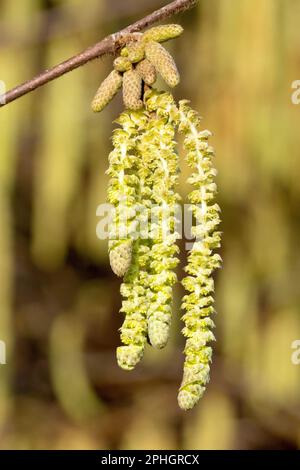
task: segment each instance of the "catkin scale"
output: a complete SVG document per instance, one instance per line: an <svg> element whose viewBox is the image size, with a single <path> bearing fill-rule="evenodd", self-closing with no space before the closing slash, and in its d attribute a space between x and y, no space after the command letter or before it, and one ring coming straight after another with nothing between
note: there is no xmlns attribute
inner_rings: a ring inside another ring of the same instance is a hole
<svg viewBox="0 0 300 470"><path fill-rule="evenodd" d="M166 83L171 87L175 87L179 83L180 79L178 71L175 63L172 57L168 51L162 46L158 43L153 41L148 42L150 43L146 43L145 49L145 53L146 57L154 66L160 74Z"/></svg>
<svg viewBox="0 0 300 470"><path fill-rule="evenodd" d="M124 73L123 78L123 102L126 109L134 110L138 110L142 108L143 104L141 99L142 91L142 80L140 76L136 70L129 70Z"/></svg>
<svg viewBox="0 0 300 470"><path fill-rule="evenodd" d="M118 71L113 70L106 78L101 84L97 91L92 103L91 107L94 112L99 112L103 110L105 106L109 103L118 91L122 84L122 77Z"/></svg>

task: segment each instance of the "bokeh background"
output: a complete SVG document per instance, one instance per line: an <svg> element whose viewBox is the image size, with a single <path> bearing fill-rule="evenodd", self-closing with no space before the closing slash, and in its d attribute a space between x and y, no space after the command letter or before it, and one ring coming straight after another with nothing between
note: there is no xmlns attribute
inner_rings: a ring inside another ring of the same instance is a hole
<svg viewBox="0 0 300 470"><path fill-rule="evenodd" d="M112 66L111 56L95 61L0 110L0 339L7 343L7 365L0 365L0 449L300 449L300 367L291 363L291 343L300 337L300 253L299 249L300 217L299 107L291 102L291 83L300 77L299 0L200 0L197 8L172 19L185 27L185 35L166 46L175 56L183 80L175 91L176 98L189 98L203 117L203 126L212 130L218 171L219 203L222 207L223 267L216 275L217 317L216 342L211 382L203 399L193 411L185 413L178 409L176 401L183 360L179 302L182 291L179 285L175 291L172 338L164 351L155 351L148 348L143 362L130 374L116 366L115 349L119 343L118 330L121 324L119 284L109 267L106 242L96 238L96 207L106 201L106 170L113 122L123 107L119 96L98 116L91 112L90 103L95 91ZM24 0L20 1L2 0L0 4L0 78L10 88L116 31L166 3L154 0ZM183 162L180 192L184 198L188 190L185 180L187 170ZM181 279L184 254L178 273Z"/></svg>

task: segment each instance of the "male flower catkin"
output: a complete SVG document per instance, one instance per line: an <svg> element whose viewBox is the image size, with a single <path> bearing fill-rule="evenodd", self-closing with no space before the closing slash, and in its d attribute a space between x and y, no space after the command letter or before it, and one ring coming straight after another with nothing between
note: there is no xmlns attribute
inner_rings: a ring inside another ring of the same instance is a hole
<svg viewBox="0 0 300 470"><path fill-rule="evenodd" d="M143 39L145 42L147 41L164 42L177 37L182 34L183 30L182 26L177 24L170 24L166 25L162 25L153 27L146 31L143 35Z"/></svg>
<svg viewBox="0 0 300 470"><path fill-rule="evenodd" d="M119 225L120 240L115 240L115 245L110 254L124 246L127 251L128 243L131 243L131 255L129 265L125 263L123 267L124 281L121 286L121 294L123 298L121 311L125 316L121 331L121 340L124 345L117 348L117 360L120 367L126 370L132 370L143 356L147 335L146 306L146 291L143 281L143 271L145 247L142 240L136 236L137 227L136 210L140 202L140 195L141 189L138 174L140 162L140 156L137 150L137 142L140 131L145 125L145 116L138 112L123 112L117 122L123 127L115 132L113 142L115 147L110 156L110 166L108 172L111 177L108 194L110 203L118 206L113 226ZM111 228L111 234L115 234L115 228ZM127 212L126 218L121 215Z"/></svg>
<svg viewBox="0 0 300 470"><path fill-rule="evenodd" d="M99 88L92 102L92 108L94 112L100 112L111 100L115 95L123 83L123 99L125 108L135 110L141 109L143 105L141 98L143 83L150 87L156 81L156 71L158 71L169 86L174 87L179 83L179 74L177 70L175 62L170 54L160 43L179 36L183 32L183 28L179 25L171 24L154 27L143 33L134 33L129 35L127 44L121 49L120 54L114 61L114 69L102 83Z"/></svg>
<svg viewBox="0 0 300 470"><path fill-rule="evenodd" d="M92 110L95 112L99 112L103 110L105 106L109 103L118 91L122 84L122 77L118 71L113 70L102 83L99 88L92 102Z"/></svg>
<svg viewBox="0 0 300 470"><path fill-rule="evenodd" d="M139 239L133 243L133 250L132 261L129 269L125 276L124 281L121 286L121 294L123 298L122 305L120 312L124 312L125 318L121 330L121 338L123 345L118 347L116 352L118 365L123 369L128 370L132 370L143 357L147 336L146 303L146 289L143 284L142 267L143 263L142 258L144 254L144 248Z"/></svg>
<svg viewBox="0 0 300 470"><path fill-rule="evenodd" d="M146 57L152 64L160 74L164 80L170 87L174 87L178 84L180 79L178 71L175 63L172 57L168 51L162 46L158 43L153 41L148 42L150 43L146 43L145 50Z"/></svg>
<svg viewBox="0 0 300 470"><path fill-rule="evenodd" d="M131 69L132 68L132 64L127 57L118 56L114 61L113 66L114 64L114 69L119 72L125 72Z"/></svg>
<svg viewBox="0 0 300 470"><path fill-rule="evenodd" d="M113 205L114 211L109 230L109 256L112 269L117 275L124 278L120 288L124 318L120 331L122 345L118 347L116 353L119 366L126 370L132 370L142 358L147 341L155 348L163 348L168 341L172 312L172 289L177 279L175 269L178 263L176 239L180 236L176 231L178 202L180 198L176 191L179 169L176 139L176 131L183 132L187 163L193 172L187 181L194 186L188 197L195 224L192 230L195 241L188 255L186 274L182 282L186 292L182 300L184 328L183 333L186 338L183 378L178 395L179 406L185 410L191 409L201 397L208 382L212 350L209 343L214 340L212 315L214 311L214 290L213 271L221 265L221 257L213 251L220 247L220 232L216 230L219 223L219 206L215 203L216 187L214 180L217 171L212 167L213 148L207 143L211 132L199 129L199 115L189 107L187 100L180 101L176 106L172 94L158 91L152 88L158 72L169 86L174 87L179 83L179 74L172 56L160 43L179 36L183 30L180 25L163 25L149 29L144 34L133 33L114 61L114 69L101 85L92 104L93 111L101 111L123 84L123 101L126 109L116 122L122 127L113 133L113 149L109 156L109 177L108 200Z"/></svg>
<svg viewBox="0 0 300 470"><path fill-rule="evenodd" d="M149 233L147 274L145 281L148 287L147 294L147 312L148 334L151 345L157 348L162 348L166 345L169 335L172 310L172 287L177 279L176 275L173 271L178 264L176 239L178 235L175 231L175 211L179 196L175 190L179 172L178 156L175 150L176 143L174 139L177 113L173 97L168 93L160 93L153 90L145 95L146 109L149 114L147 126L140 138L139 151L142 163L149 175L145 182L146 186L150 191L145 191L150 199L151 208L156 209L151 211L151 220L149 224Z"/></svg>
<svg viewBox="0 0 300 470"><path fill-rule="evenodd" d="M123 51L123 53L128 59L131 63L135 63L139 62L144 59L145 53L145 49L144 42L141 40L137 40L139 41L129 43Z"/></svg>
<svg viewBox="0 0 300 470"><path fill-rule="evenodd" d="M109 156L109 166L107 173L110 177L108 191L108 200L114 207L114 216L109 228L110 229L109 238L109 251L110 263L113 271L119 276L123 276L128 269L131 261L132 242L136 227L135 216L136 205L139 200L139 182L136 175L137 169L138 159L135 148L136 128L127 124L130 119L128 114L122 113L116 122L122 125L122 129L115 129L113 136L113 144L114 148Z"/></svg>
<svg viewBox="0 0 300 470"><path fill-rule="evenodd" d="M141 99L142 91L142 78L136 70L129 70L124 73L123 78L123 101L125 108L133 110L137 110L142 108L143 104Z"/></svg>
<svg viewBox="0 0 300 470"><path fill-rule="evenodd" d="M183 297L182 307L185 311L183 318L185 325L183 333L186 338L184 370L182 383L178 395L178 402L180 407L186 410L192 408L202 396L209 379L209 373L212 350L208 343L215 339L211 329L215 326L210 316L214 311L213 302L214 282L212 276L213 271L221 265L221 256L212 252L220 246L220 232L215 230L220 221L219 214L219 207L214 201L216 190L214 179L216 171L212 166L212 159L214 152L207 142L210 131L199 131L199 115L189 107L186 101L181 101L179 106L180 114L180 123L179 130L185 134L184 147L187 152L187 163L195 171L188 180L195 188L188 196L191 203L191 209L196 220L196 225L192 233L196 238L188 257L188 263L185 269L188 275L183 279L182 284L189 293Z"/></svg>
<svg viewBox="0 0 300 470"><path fill-rule="evenodd" d="M154 84L157 78L156 73L155 67L146 59L143 60L137 64L136 69L142 79L146 85L150 86Z"/></svg>

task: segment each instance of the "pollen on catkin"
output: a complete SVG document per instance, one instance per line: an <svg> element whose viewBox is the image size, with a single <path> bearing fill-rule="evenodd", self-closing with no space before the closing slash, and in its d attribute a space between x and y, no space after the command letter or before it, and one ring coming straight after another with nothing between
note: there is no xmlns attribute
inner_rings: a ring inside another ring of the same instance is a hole
<svg viewBox="0 0 300 470"><path fill-rule="evenodd" d="M122 76L117 70L113 70L101 84L97 91L95 96L92 102L92 110L95 112L99 112L103 110L105 106L109 103L118 91L122 84Z"/></svg>
<svg viewBox="0 0 300 470"><path fill-rule="evenodd" d="M123 78L123 101L125 108L132 110L138 110L142 108L143 104L141 99L142 93L142 80L140 74L135 70L129 70L124 73Z"/></svg>
<svg viewBox="0 0 300 470"><path fill-rule="evenodd" d="M162 46L158 43L154 41L146 42L145 49L145 54L147 59L151 62L167 84L171 87L175 87L179 83L180 79L178 71L175 63L170 53Z"/></svg>
<svg viewBox="0 0 300 470"><path fill-rule="evenodd" d="M146 31L143 35L143 40L145 41L149 41L164 42L177 37L182 34L183 30L182 26L177 24L168 24L166 25L162 25L150 28L150 29Z"/></svg>
<svg viewBox="0 0 300 470"><path fill-rule="evenodd" d="M215 203L216 185L214 181L216 171L212 165L213 149L208 143L209 131L199 131L199 115L189 107L186 100L179 103L180 117L179 131L185 134L184 147L187 153L187 163L194 171L187 181L196 188L188 195L191 205L191 209L197 223L192 231L196 239L188 256L188 263L185 269L187 276L183 279L182 284L188 293L183 297L182 308L186 311L183 316L184 326L183 333L186 338L184 370L183 377L178 396L178 402L180 407L185 410L192 408L202 396L209 381L209 374L212 351L209 343L215 339L211 329L215 326L210 316L214 311L214 282L212 276L215 269L221 266L221 256L213 251L220 247L220 233L216 229L220 222L219 213L219 206Z"/></svg>

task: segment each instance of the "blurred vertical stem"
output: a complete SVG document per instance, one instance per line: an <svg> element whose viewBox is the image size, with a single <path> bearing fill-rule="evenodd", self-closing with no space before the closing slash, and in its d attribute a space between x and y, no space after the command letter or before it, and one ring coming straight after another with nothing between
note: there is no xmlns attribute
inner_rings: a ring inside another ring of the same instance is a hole
<svg viewBox="0 0 300 470"><path fill-rule="evenodd" d="M96 208L101 204L106 203L106 197L108 181L108 177L105 173L107 166L106 158L102 158L110 153L110 143L107 138L112 120L114 119L115 113L109 106L100 115L96 116L89 112L89 108L88 104L91 98L91 90L97 89L99 85L99 63L95 62L88 67L83 67L84 79L84 86L83 87L86 92L86 99L83 106L87 111L87 118L84 124L84 137L86 140L86 152L85 159L86 169L88 176L88 182L86 186L86 190L77 197L76 204L78 207L77 217L78 223L76 228L75 241L77 251L84 256L87 256L99 264L108 264L107 244L107 240L100 239L96 236L95 229L95 225L97 220L96 213ZM84 13L87 15L98 15L101 19L101 12L105 16L107 4L104 0L97 0L93 5L89 5L89 13ZM95 37L104 35L104 31L97 27L97 33L89 30L83 32L82 37L88 42L95 40ZM109 73L111 65L108 61L104 61L101 65L101 72L104 76ZM81 9L77 10L82 17ZM101 141L101 148L98 146Z"/></svg>
<svg viewBox="0 0 300 470"><path fill-rule="evenodd" d="M97 416L102 409L101 404L89 383L84 363L83 351L84 347L85 331L84 323L73 314L64 314L57 317L51 329L50 342L50 365L53 384L57 397L66 413L74 420L80 422Z"/></svg>
<svg viewBox="0 0 300 470"><path fill-rule="evenodd" d="M41 156L37 166L35 180L33 229L32 252L36 263L44 269L56 269L63 262L73 228L70 224L75 208L75 196L79 189L79 185L83 152L84 98L84 88L82 84L83 68L70 76L66 76L50 85L45 91L43 107L44 117L44 125L42 141L39 151ZM57 56L67 55L76 50L76 41L72 38L52 42L49 47L47 62L52 63Z"/></svg>
<svg viewBox="0 0 300 470"><path fill-rule="evenodd" d="M12 228L11 197L14 181L16 161L19 140L18 138L20 127L26 120L26 107L30 101L25 100L2 111L0 115L1 142L0 165L0 212L1 216L0 249L1 280L0 287L0 339L6 343L6 366L1 366L0 375L0 433L12 406L11 397L11 380L13 372L13 357L14 337L12 327L12 311L13 277L14 277L12 252L13 238ZM29 52L24 51L20 55L18 50L12 49L0 49L1 78L5 83L7 88L18 81L22 81L30 71L33 57ZM17 30L25 33L28 29L33 35L33 27L30 20L32 14L40 5L36 0L23 0L23 2L13 2L6 0L1 7L2 18L10 24Z"/></svg>

